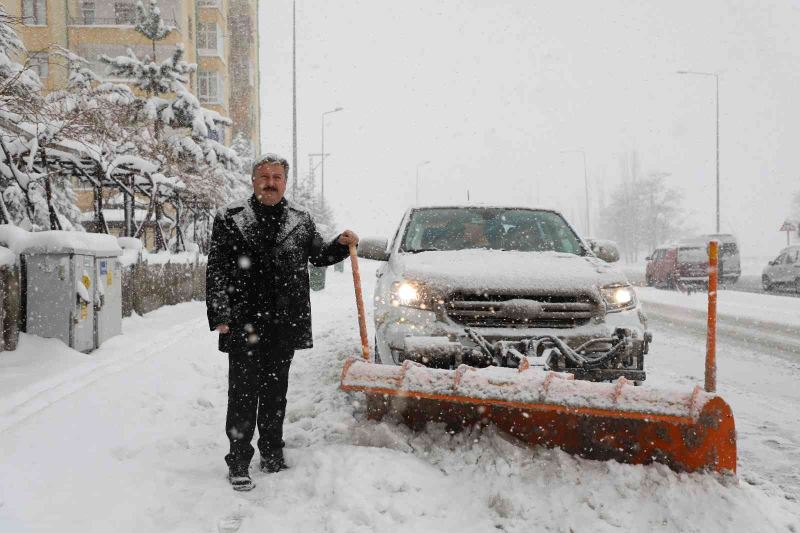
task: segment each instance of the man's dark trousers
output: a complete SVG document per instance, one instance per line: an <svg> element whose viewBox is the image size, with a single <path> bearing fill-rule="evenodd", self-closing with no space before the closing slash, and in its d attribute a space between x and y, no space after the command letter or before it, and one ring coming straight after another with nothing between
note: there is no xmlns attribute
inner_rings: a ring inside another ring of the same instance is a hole
<svg viewBox="0 0 800 533"><path fill-rule="evenodd" d="M229 354L229 372L228 405L226 424L226 431L230 444L230 452L225 458L228 465L239 464L249 464L254 454L254 449L251 444L256 425L259 431L258 448L263 457L270 451L282 448L284 444L282 439L289 371L294 351L292 344L285 342L275 342L266 347L246 352L234 352Z"/></svg>

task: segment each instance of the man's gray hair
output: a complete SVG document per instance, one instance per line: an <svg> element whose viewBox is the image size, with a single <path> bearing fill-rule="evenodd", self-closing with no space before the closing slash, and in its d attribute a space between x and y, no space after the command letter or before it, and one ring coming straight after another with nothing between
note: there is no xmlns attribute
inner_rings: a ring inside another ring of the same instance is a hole
<svg viewBox="0 0 800 533"><path fill-rule="evenodd" d="M268 153L258 157L254 162L251 169L251 178L255 177L256 171L260 166L267 164L280 164L283 168L288 181L290 165L286 159L277 154L272 153Z"/></svg>

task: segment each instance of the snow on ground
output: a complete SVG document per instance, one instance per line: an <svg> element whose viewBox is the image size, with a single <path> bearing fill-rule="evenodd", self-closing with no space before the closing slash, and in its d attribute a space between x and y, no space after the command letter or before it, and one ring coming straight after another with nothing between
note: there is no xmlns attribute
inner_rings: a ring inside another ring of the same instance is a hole
<svg viewBox="0 0 800 533"><path fill-rule="evenodd" d="M717 306L718 314L748 320L800 327L800 298L789 298L777 295L757 294L725 290L719 290L717 296ZM635 290L645 307L649 304L674 307L707 313L708 297L706 292L700 291L688 294L673 290L669 290L647 287L640 287Z"/></svg>
<svg viewBox="0 0 800 533"><path fill-rule="evenodd" d="M291 375L285 437L290 470L268 476L253 469L256 490L246 494L232 492L226 480L224 422L226 399L226 357L215 350L215 335L207 331L203 303L182 304L124 320L124 333L89 356L74 353L57 342L22 336L20 351L0 354L0 531L116 532L449 531L800 531L798 480L798 368L761 352L726 345L720 356L720 391L733 405L739 430L740 462L738 479L696 474L677 474L660 465L636 466L581 460L559 451L521 446L491 430L449 435L439 426L417 434L398 424L366 422L360 396L344 394L337 389L343 358L360 353L350 276L329 271L327 289L312 296L316 348L296 353ZM652 324L657 337L650 358L648 383L688 387L700 380L704 345L693 332L683 332L678 324ZM362 264L367 302L372 292L374 262Z"/></svg>

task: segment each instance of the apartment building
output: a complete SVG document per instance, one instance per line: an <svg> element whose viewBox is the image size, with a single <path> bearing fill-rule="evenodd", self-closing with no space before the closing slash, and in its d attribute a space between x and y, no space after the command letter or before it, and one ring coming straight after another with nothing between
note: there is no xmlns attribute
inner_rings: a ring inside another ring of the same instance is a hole
<svg viewBox="0 0 800 533"><path fill-rule="evenodd" d="M259 109L259 75L257 26L258 0L158 0L162 18L177 29L155 47L156 60L168 59L177 44L182 44L186 52L185 60L199 66L188 85L205 106L231 118L235 124L220 141L229 144L235 134L244 133L258 148L260 144ZM106 75L106 66L99 61L102 55L112 56L123 55L130 49L138 56L153 55L152 44L134 30L137 0L0 0L10 16L22 19L23 23L15 27L29 53L28 59L39 74L48 92L64 86L68 75L66 66L61 59L52 53L55 45L68 48L86 58L101 77Z"/></svg>
<svg viewBox="0 0 800 533"><path fill-rule="evenodd" d="M258 0L158 0L161 14L167 24L176 29L154 47L157 62L169 58L177 44L182 44L186 52L185 61L197 64L197 69L189 83L189 87L206 107L232 119L233 127L227 130L223 138L214 139L229 145L236 134L242 133L250 139L256 149L260 146L258 40L257 36ZM68 78L67 65L52 51L56 45L67 48L87 59L100 78L106 78L106 65L99 60L102 55L112 56L125 55L130 48L138 57L153 56L153 44L134 30L137 0L0 0L10 17L23 20L15 28L28 51L28 61L37 71L46 91L56 90L64 86ZM78 206L84 213L84 226L91 231L92 191L75 181ZM111 204L104 211L111 234L120 235L122 230L122 213L119 207L113 206L114 198L106 198ZM154 225L142 235L146 248L154 247ZM141 219L143 211L135 214ZM147 7L150 0L143 0Z"/></svg>

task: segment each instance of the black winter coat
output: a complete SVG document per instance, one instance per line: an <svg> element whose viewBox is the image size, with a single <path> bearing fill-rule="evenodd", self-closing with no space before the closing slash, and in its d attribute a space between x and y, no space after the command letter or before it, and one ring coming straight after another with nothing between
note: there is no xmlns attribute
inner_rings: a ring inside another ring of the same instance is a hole
<svg viewBox="0 0 800 533"><path fill-rule="evenodd" d="M335 240L326 243L317 231L311 216L305 211L287 204L279 221L274 246L270 247L259 241L256 215L249 199L233 203L218 211L213 224L211 248L208 256L206 301L209 326L213 330L219 325L228 323L231 333L219 335L219 350L232 353L258 349L271 342L289 342L297 349L309 348L313 346L312 338L308 262L316 266L328 266L339 262L348 256L348 247L340 244Z"/></svg>

